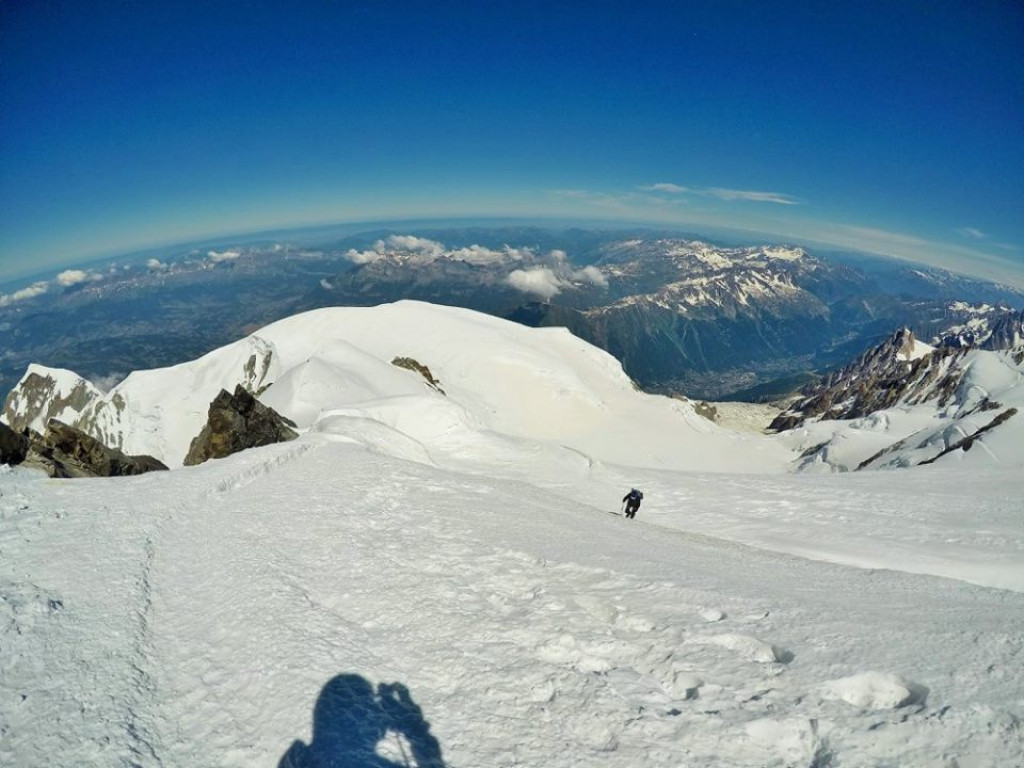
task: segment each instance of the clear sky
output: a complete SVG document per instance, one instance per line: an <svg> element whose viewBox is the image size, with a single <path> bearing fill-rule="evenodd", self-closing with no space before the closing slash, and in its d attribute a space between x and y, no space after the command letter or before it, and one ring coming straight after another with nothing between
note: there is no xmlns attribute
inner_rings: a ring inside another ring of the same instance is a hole
<svg viewBox="0 0 1024 768"><path fill-rule="evenodd" d="M726 226L911 258L1024 284L1024 4L1018 0L846 2L533 2L336 2L34 0L0 3L0 277L66 265L103 254L211 235L314 223L455 215L574 216Z"/></svg>

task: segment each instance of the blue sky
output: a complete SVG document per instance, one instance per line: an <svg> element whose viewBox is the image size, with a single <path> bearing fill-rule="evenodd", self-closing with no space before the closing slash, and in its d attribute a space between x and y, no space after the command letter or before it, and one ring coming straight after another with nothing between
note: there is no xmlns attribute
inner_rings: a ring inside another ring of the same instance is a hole
<svg viewBox="0 0 1024 768"><path fill-rule="evenodd" d="M1024 10L1020 2L789 2L433 2L68 2L42 1L0 3L0 277L73 264L99 255L219 234L320 223L439 216L572 216L726 227L912 258L1024 285Z"/></svg>

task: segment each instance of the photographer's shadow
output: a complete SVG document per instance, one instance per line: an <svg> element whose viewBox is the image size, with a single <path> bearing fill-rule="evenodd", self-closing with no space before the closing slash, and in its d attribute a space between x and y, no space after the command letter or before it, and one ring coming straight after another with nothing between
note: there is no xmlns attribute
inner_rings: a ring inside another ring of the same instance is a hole
<svg viewBox="0 0 1024 768"><path fill-rule="evenodd" d="M309 746L300 741L294 742L279 762L279 768L444 768L440 745L432 734L420 708L412 699L407 688L401 684L381 684L375 689L369 681L358 675L344 674L335 677L324 686L313 710L313 737Z"/></svg>

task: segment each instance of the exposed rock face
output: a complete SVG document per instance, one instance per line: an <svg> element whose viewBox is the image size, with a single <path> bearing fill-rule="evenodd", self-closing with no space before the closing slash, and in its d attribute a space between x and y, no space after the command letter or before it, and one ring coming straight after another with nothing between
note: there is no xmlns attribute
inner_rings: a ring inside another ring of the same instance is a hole
<svg viewBox="0 0 1024 768"><path fill-rule="evenodd" d="M129 456L116 449L108 447L86 433L55 420L48 422L46 434L30 433L26 463L44 469L51 477L60 478L124 476L142 474L146 472L169 469L164 464L149 455Z"/></svg>
<svg viewBox="0 0 1024 768"><path fill-rule="evenodd" d="M1005 314L992 323L989 335L980 346L980 348L990 350L1017 350L1024 347L1024 309L1014 314Z"/></svg>
<svg viewBox="0 0 1024 768"><path fill-rule="evenodd" d="M391 361L392 365L419 373L425 380L429 386L443 395L445 393L441 386L439 381L435 379L429 368L412 358L406 357L396 357Z"/></svg>
<svg viewBox="0 0 1024 768"><path fill-rule="evenodd" d="M233 395L222 389L210 405L207 423L191 444L183 463L188 466L199 464L211 458L222 458L242 450L295 439L299 435L294 430L295 424L255 399L242 385L237 385Z"/></svg>
<svg viewBox="0 0 1024 768"><path fill-rule="evenodd" d="M16 465L25 460L29 447L29 441L26 436L12 429L0 421L0 464Z"/></svg>
<svg viewBox="0 0 1024 768"><path fill-rule="evenodd" d="M964 354L963 350L939 349L914 359L915 335L905 327L879 345L869 350L854 362L801 389L801 398L773 420L770 429L780 431L797 427L807 420L817 417L831 419L854 419L891 406L900 400L912 400L915 394L927 390L930 396L941 395L943 388L931 386L949 370L950 359Z"/></svg>
<svg viewBox="0 0 1024 768"><path fill-rule="evenodd" d="M32 365L15 388L9 393L4 404L3 419L16 433L28 428L38 431L44 430L51 419L58 419L68 423L90 405L102 398L102 393L85 379L69 371L61 369L51 369Z"/></svg>
<svg viewBox="0 0 1024 768"><path fill-rule="evenodd" d="M1010 350L1024 343L1024 310L1016 311L1010 306L984 304L977 306L970 305L965 302L954 302L944 309L947 315L956 322L942 330L932 342L945 347L972 347L991 351Z"/></svg>
<svg viewBox="0 0 1024 768"><path fill-rule="evenodd" d="M2 420L18 433L27 428L42 433L52 418L88 434L103 444L130 454L152 454L168 464L178 464L184 456L185 446L179 443L171 456L162 441L148 439L153 433L175 428L193 436L203 425L201 412L221 387L231 388L238 384L257 395L273 383L278 367L274 346L259 336L254 335L233 344L234 354L222 357L214 370L203 370L202 366L180 370L183 375L196 375L185 401L168 402L157 384L160 371L136 371L105 393L71 370L32 364L6 398Z"/></svg>

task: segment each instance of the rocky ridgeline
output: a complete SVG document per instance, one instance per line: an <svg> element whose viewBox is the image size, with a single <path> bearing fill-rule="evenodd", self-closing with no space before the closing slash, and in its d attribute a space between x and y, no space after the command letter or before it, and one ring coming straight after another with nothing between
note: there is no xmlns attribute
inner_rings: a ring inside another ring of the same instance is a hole
<svg viewBox="0 0 1024 768"><path fill-rule="evenodd" d="M106 477L135 475L169 468L151 455L128 455L117 449L110 447L83 431L51 418L43 434L26 427L18 431L0 421L0 464L22 465L43 470L52 478ZM192 443L184 465L195 465L212 458L222 458L242 450L295 439L294 423L259 402L242 385L238 385L233 395L223 389L210 405L207 423Z"/></svg>
<svg viewBox="0 0 1024 768"><path fill-rule="evenodd" d="M977 336L969 337L961 333L941 336L942 345L922 353L912 332L905 327L866 352L854 362L803 387L795 401L772 422L769 429L779 431L795 428L810 420L824 419L847 420L860 418L901 403L911 406L933 400L940 408L945 407L956 394L965 372L962 362L972 349L1004 352L1018 365L1024 361L1024 311L1015 313L1002 313ZM998 408L1000 404L986 401L981 406L983 410Z"/></svg>
<svg viewBox="0 0 1024 768"><path fill-rule="evenodd" d="M6 399L3 409L3 418L7 425L18 432L28 429L43 430L52 419L68 423L70 413L78 417L102 398L102 393L87 380L68 371L31 366Z"/></svg>
<svg viewBox="0 0 1024 768"><path fill-rule="evenodd" d="M979 306L971 306L961 302L955 302L947 308L950 318L958 317L959 321L945 329L933 339L933 344L944 347L969 347L992 351L1011 350L1024 345L1024 310L1016 311L1007 306L983 304Z"/></svg>
<svg viewBox="0 0 1024 768"><path fill-rule="evenodd" d="M1002 315L991 325L988 336L980 343L979 348L995 351L1000 350L1010 350L1019 355L1024 354L1024 309L1016 313Z"/></svg>
<svg viewBox="0 0 1024 768"><path fill-rule="evenodd" d="M130 456L114 448L110 448L84 432L51 418L42 434L26 428L20 433L0 422L0 463L25 465L41 469L54 478L72 478L122 476L136 475L169 468L153 457L144 455Z"/></svg>
<svg viewBox="0 0 1024 768"><path fill-rule="evenodd" d="M903 328L850 364L802 388L799 393L800 397L773 421L769 428L778 431L794 428L811 419L856 419L892 406L902 400L916 402L933 397L948 397L959 381L954 363L956 357L963 355L964 349L940 348L920 356L915 356L916 340L910 329Z"/></svg>

